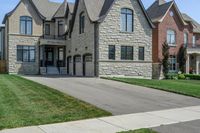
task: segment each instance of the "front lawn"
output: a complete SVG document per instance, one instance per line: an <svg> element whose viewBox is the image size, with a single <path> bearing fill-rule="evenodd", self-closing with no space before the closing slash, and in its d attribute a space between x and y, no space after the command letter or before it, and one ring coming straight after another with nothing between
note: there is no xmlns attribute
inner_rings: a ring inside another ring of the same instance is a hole
<svg viewBox="0 0 200 133"><path fill-rule="evenodd" d="M118 81L135 85L137 85L152 88L162 90L171 92L185 95L195 97L200 98L200 81L190 80L151 80L143 79L125 78L106 78L106 79Z"/></svg>
<svg viewBox="0 0 200 133"><path fill-rule="evenodd" d="M107 116L111 115L111 113L104 111L84 102L67 95L43 85L27 80L17 76L11 75L0 75L0 129L11 128L36 125L64 122L77 120L98 117Z"/></svg>
<svg viewBox="0 0 200 133"><path fill-rule="evenodd" d="M122 133L158 133L150 129L140 129L138 130L131 131L119 132Z"/></svg>

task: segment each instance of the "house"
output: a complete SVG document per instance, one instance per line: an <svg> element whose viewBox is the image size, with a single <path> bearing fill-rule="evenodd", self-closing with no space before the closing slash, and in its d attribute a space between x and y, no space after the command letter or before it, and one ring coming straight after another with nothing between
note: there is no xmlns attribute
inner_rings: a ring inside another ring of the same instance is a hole
<svg viewBox="0 0 200 133"><path fill-rule="evenodd" d="M153 76L154 78L158 78L162 76L162 69L161 65L162 59L162 46L166 41L170 48L169 51L170 55L169 60L170 64L169 69L170 67L170 72L178 72L180 67L179 53L184 46L187 50L187 59L186 72L189 73L192 68L196 74L199 74L200 49L200 43L199 39L200 31L200 25L190 17L187 15L180 12L175 2L175 1L166 2L165 0L156 0L147 10L147 12L152 21L155 26L153 30L153 37L152 41L153 49Z"/></svg>
<svg viewBox="0 0 200 133"><path fill-rule="evenodd" d="M7 63L9 73L29 74L66 74L74 76L130 76L148 78L152 78L152 31L153 25L145 10L141 0L76 0L75 4L66 2L66 0L62 3L57 3L46 0L21 0L15 8L5 16L3 23L5 24L5 35L7 56L6 57L8 64Z"/></svg>
<svg viewBox="0 0 200 133"><path fill-rule="evenodd" d="M4 60L4 56L5 58L4 53L5 53L4 51L5 47L4 49L5 43L5 39L4 41L5 37L4 38L5 31L5 27L1 26L0 27L0 60Z"/></svg>

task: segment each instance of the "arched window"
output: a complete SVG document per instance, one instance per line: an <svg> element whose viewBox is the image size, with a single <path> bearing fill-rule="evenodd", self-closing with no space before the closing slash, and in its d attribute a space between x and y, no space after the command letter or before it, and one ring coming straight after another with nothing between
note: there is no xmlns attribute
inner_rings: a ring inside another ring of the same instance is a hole
<svg viewBox="0 0 200 133"><path fill-rule="evenodd" d="M168 45L173 45L171 46L176 45L175 42L176 44L176 35L174 30L167 30L167 41Z"/></svg>
<svg viewBox="0 0 200 133"><path fill-rule="evenodd" d="M85 17L84 12L82 12L79 17L79 32L80 34L84 33L85 25Z"/></svg>
<svg viewBox="0 0 200 133"><path fill-rule="evenodd" d="M126 32L133 32L133 10L126 8L122 8L121 11L121 31Z"/></svg>
<svg viewBox="0 0 200 133"><path fill-rule="evenodd" d="M32 35L32 18L27 16L21 16L20 19L20 33L23 34L28 35Z"/></svg>

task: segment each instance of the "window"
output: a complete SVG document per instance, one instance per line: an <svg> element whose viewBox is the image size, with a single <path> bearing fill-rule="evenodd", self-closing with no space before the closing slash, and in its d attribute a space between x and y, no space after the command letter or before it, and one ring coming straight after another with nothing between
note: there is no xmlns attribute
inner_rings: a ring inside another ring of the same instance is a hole
<svg viewBox="0 0 200 133"><path fill-rule="evenodd" d="M81 62L81 56L75 56L75 63Z"/></svg>
<svg viewBox="0 0 200 133"><path fill-rule="evenodd" d="M21 17L20 18L20 34L28 35L32 35L32 18L27 16L23 16Z"/></svg>
<svg viewBox="0 0 200 133"><path fill-rule="evenodd" d="M28 62L35 62L35 47L33 46L22 46L18 45L17 48L17 61Z"/></svg>
<svg viewBox="0 0 200 133"><path fill-rule="evenodd" d="M63 61L64 59L64 49L62 48L58 48L58 55L59 61Z"/></svg>
<svg viewBox="0 0 200 133"><path fill-rule="evenodd" d="M196 43L196 36L193 36L193 42L192 46L195 47Z"/></svg>
<svg viewBox="0 0 200 133"><path fill-rule="evenodd" d="M60 21L58 21L58 36L62 36L64 34L63 30L64 30L63 24L64 25L62 20Z"/></svg>
<svg viewBox="0 0 200 133"><path fill-rule="evenodd" d="M130 9L124 8L122 9L121 10L121 31L124 32L133 32L133 11Z"/></svg>
<svg viewBox="0 0 200 133"><path fill-rule="evenodd" d="M131 46L121 46L121 59L124 60L133 60L133 47Z"/></svg>
<svg viewBox="0 0 200 133"><path fill-rule="evenodd" d="M144 60L144 47L139 47L139 54L138 59L140 60Z"/></svg>
<svg viewBox="0 0 200 133"><path fill-rule="evenodd" d="M79 27L79 32L80 34L84 33L85 27L85 17L83 12L82 14L81 12L80 16L79 20L80 18Z"/></svg>
<svg viewBox="0 0 200 133"><path fill-rule="evenodd" d="M115 45L109 45L109 59L111 60L115 60Z"/></svg>
<svg viewBox="0 0 200 133"><path fill-rule="evenodd" d="M45 24L45 35L50 35L50 24Z"/></svg>
<svg viewBox="0 0 200 133"><path fill-rule="evenodd" d="M176 41L176 37L175 32L174 30L167 30L167 41L168 45L173 45L171 46L175 45Z"/></svg>
<svg viewBox="0 0 200 133"><path fill-rule="evenodd" d="M187 47L188 43L188 33L184 33L184 46Z"/></svg>
<svg viewBox="0 0 200 133"><path fill-rule="evenodd" d="M177 61L176 56L172 55L171 55L169 59L169 69L172 73L173 72L177 71Z"/></svg>

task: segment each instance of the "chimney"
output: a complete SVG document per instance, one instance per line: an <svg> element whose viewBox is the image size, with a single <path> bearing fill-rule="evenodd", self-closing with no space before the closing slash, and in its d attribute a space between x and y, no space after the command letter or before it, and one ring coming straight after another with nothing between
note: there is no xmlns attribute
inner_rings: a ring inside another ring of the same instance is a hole
<svg viewBox="0 0 200 133"><path fill-rule="evenodd" d="M158 5L161 5L166 3L166 1L164 0L155 0L158 1Z"/></svg>

